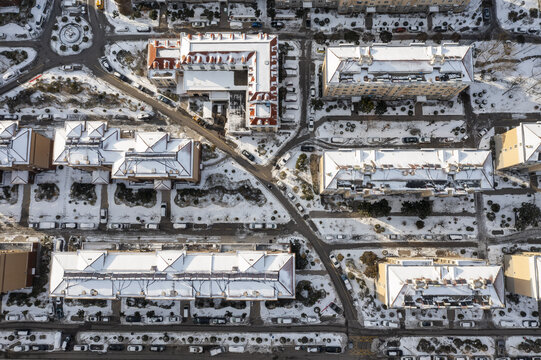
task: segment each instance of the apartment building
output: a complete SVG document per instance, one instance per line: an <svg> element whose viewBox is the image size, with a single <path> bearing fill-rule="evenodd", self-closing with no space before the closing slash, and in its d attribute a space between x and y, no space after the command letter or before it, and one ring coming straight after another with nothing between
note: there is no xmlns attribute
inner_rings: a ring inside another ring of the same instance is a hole
<svg viewBox="0 0 541 360"><path fill-rule="evenodd" d="M237 131L241 128L262 131L277 131L280 125L278 114L278 36L261 33L257 34L235 33L210 33L193 35L182 33L179 40L163 39L149 39L147 66L148 70L148 77L156 86L173 88L181 96L207 95L210 102L227 103L227 127L232 131Z"/></svg>
<svg viewBox="0 0 541 360"><path fill-rule="evenodd" d="M510 169L521 170L529 172L541 171L541 124L535 123L521 123L520 125L504 133L494 136L495 154L495 162L497 170L503 170Z"/></svg>
<svg viewBox="0 0 541 360"><path fill-rule="evenodd" d="M327 48L323 66L323 95L327 98L355 98L365 96L381 99L416 99L420 101L427 99L450 99L456 96L474 81L474 77L472 47L453 43L448 43L433 46L420 43L413 43L408 46L401 46L382 44L375 44L371 46L360 46L346 45Z"/></svg>
<svg viewBox="0 0 541 360"><path fill-rule="evenodd" d="M337 9L339 13L343 14L364 12L367 13L389 13L434 12L453 11L457 12L462 11L468 6L470 0L433 0L429 1L425 0L334 0L275 0L276 7L281 8L322 8Z"/></svg>
<svg viewBox="0 0 541 360"><path fill-rule="evenodd" d="M152 132L124 131L117 128L109 128L105 121L66 121L64 127L56 130L55 135L53 158L53 164L69 166L92 172L92 182L96 184L107 184L111 179L126 180L136 182L153 181L156 189L172 189L172 182L199 182L200 176L201 144L191 139L171 137L167 132Z"/></svg>
<svg viewBox="0 0 541 360"><path fill-rule="evenodd" d="M33 282L33 278L35 273L37 256L37 245L35 242L29 250L0 250L0 293L3 293L24 288L31 287Z"/></svg>
<svg viewBox="0 0 541 360"><path fill-rule="evenodd" d="M121 252L94 250L80 250L76 252L58 252L52 254L50 277L50 296L74 299L116 299L124 297L139 297L156 300L191 300L197 298L221 298L229 300L263 301L295 298L295 254L287 252L250 251L212 252L196 252L169 250L150 252Z"/></svg>
<svg viewBox="0 0 541 360"><path fill-rule="evenodd" d="M401 149L343 149L324 152L320 160L320 193L324 195L331 194L341 194L345 197L359 198L393 194L416 193L422 196L449 196L464 195L472 192L492 189L494 185L492 156L490 151L471 149L423 149L419 150Z"/></svg>
<svg viewBox="0 0 541 360"><path fill-rule="evenodd" d="M379 300L390 308L478 308L487 309L504 307L505 299L504 279L502 267L498 265L489 265L483 260L459 258L387 258L382 262L378 264L378 274L376 284L376 293Z"/></svg>
<svg viewBox="0 0 541 360"><path fill-rule="evenodd" d="M0 171L2 171L2 184L7 185L27 184L32 181L33 173L52 168L52 155L53 141L49 139L30 128L19 128L19 121L0 121Z"/></svg>
<svg viewBox="0 0 541 360"><path fill-rule="evenodd" d="M541 253L537 252L527 252L510 255L504 255L505 283L507 291L513 293L533 298L539 301L541 298Z"/></svg>

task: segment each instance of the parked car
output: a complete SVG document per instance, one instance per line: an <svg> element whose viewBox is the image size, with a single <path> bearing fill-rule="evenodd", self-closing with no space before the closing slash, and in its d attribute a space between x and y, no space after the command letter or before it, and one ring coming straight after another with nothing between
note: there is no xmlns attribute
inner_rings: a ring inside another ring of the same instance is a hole
<svg viewBox="0 0 541 360"><path fill-rule="evenodd" d="M478 131L478 135L479 137L483 137L488 131L488 129L487 128L483 128Z"/></svg>
<svg viewBox="0 0 541 360"><path fill-rule="evenodd" d="M539 322L535 320L524 320L522 323L523 327L530 328L534 328L539 327Z"/></svg>
<svg viewBox="0 0 541 360"><path fill-rule="evenodd" d="M241 150L243 151L241 152L243 156L244 156L248 159L253 162L254 160L255 162L255 156L249 152L245 150Z"/></svg>
<svg viewBox="0 0 541 360"><path fill-rule="evenodd" d="M127 351L132 352L139 352L143 350L143 346L141 345L128 345L127 347Z"/></svg>
<svg viewBox="0 0 541 360"><path fill-rule="evenodd" d="M436 32L444 32L448 31L448 27L444 25L440 26L437 26L433 27L433 31Z"/></svg>
<svg viewBox="0 0 541 360"><path fill-rule="evenodd" d="M254 28L262 28L262 23L260 22L252 22L251 27Z"/></svg>
<svg viewBox="0 0 541 360"><path fill-rule="evenodd" d="M287 196L291 201L295 201L296 199L295 195L293 195L290 191L289 193L288 191Z"/></svg>
<svg viewBox="0 0 541 360"><path fill-rule="evenodd" d="M148 317L147 319L149 323L159 323L163 322L163 316L150 316L152 317Z"/></svg>
<svg viewBox="0 0 541 360"><path fill-rule="evenodd" d="M308 125L308 129L310 132L314 131L314 119L315 118L311 117L310 116Z"/></svg>
<svg viewBox="0 0 541 360"><path fill-rule="evenodd" d="M485 7L484 9L483 7L483 20L488 21L490 20L491 14L490 9Z"/></svg>
<svg viewBox="0 0 541 360"><path fill-rule="evenodd" d="M280 29L284 27L285 26L284 22L278 21L272 21L271 23L271 27L278 29Z"/></svg>
<svg viewBox="0 0 541 360"><path fill-rule="evenodd" d="M203 351L204 351L202 346L189 346L189 353L203 353Z"/></svg>
<svg viewBox="0 0 541 360"><path fill-rule="evenodd" d="M100 64L106 71L110 72L113 72L113 69L106 57L105 56L100 58L99 59Z"/></svg>
<svg viewBox="0 0 541 360"><path fill-rule="evenodd" d="M310 90L310 95L311 97L315 97L316 95L316 91L314 87L311 87Z"/></svg>
<svg viewBox="0 0 541 360"><path fill-rule="evenodd" d="M419 139L419 143L429 143L431 142L431 138L429 137L422 137Z"/></svg>
<svg viewBox="0 0 541 360"><path fill-rule="evenodd" d="M291 157L292 156L290 152L288 152L279 160L278 165L279 167L283 167Z"/></svg>
<svg viewBox="0 0 541 360"><path fill-rule="evenodd" d="M129 83L133 82L129 79L129 78L122 74L114 70L113 75L118 78L122 81Z"/></svg>
<svg viewBox="0 0 541 360"><path fill-rule="evenodd" d="M422 327L431 327L435 324L431 321L422 321L418 324Z"/></svg>
<svg viewBox="0 0 541 360"><path fill-rule="evenodd" d="M332 301L329 305L329 307L339 315L341 315L343 313L343 309L341 308L333 302Z"/></svg>
<svg viewBox="0 0 541 360"><path fill-rule="evenodd" d="M71 340L71 336L67 335L69 336L66 336L62 342L61 347L63 351L66 351L68 348L68 346Z"/></svg>
<svg viewBox="0 0 541 360"><path fill-rule="evenodd" d="M130 224L126 223L111 223L110 225L109 223L109 228L112 229L118 230L121 229L128 229L130 226Z"/></svg>
<svg viewBox="0 0 541 360"><path fill-rule="evenodd" d="M330 259L333 266L337 269L339 269L341 266L336 257L334 254L330 254L332 255L329 255L329 259Z"/></svg>
<svg viewBox="0 0 541 360"><path fill-rule="evenodd" d="M418 26L409 26L408 29L409 32L414 33L421 32L421 28Z"/></svg>
<svg viewBox="0 0 541 360"><path fill-rule="evenodd" d="M313 152L315 151L315 147L311 145L302 145L301 147L301 151L306 152Z"/></svg>
<svg viewBox="0 0 541 360"><path fill-rule="evenodd" d="M275 223L266 223L265 226L266 229L277 229L277 224Z"/></svg>
<svg viewBox="0 0 541 360"><path fill-rule="evenodd" d="M194 28L204 28L206 24L204 22L198 21L194 21L196 22L192 22L191 25Z"/></svg>
<svg viewBox="0 0 541 360"><path fill-rule="evenodd" d="M475 326L475 322L473 321L462 321L459 323L460 327L469 328L471 328Z"/></svg>
<svg viewBox="0 0 541 360"><path fill-rule="evenodd" d="M161 217L166 217L167 215L167 204L166 202L162 202L160 206L160 213Z"/></svg>
<svg viewBox="0 0 541 360"><path fill-rule="evenodd" d="M403 33L407 31L408 30L404 27L396 27L398 28L393 28L393 32L396 33Z"/></svg>
<svg viewBox="0 0 541 360"><path fill-rule="evenodd" d="M125 348L123 344L109 344L108 346L108 350L113 351L124 351L124 347Z"/></svg>
<svg viewBox="0 0 541 360"><path fill-rule="evenodd" d="M137 32L150 32L151 30L150 26L146 25L140 25L142 26L137 26L136 29Z"/></svg>
<svg viewBox="0 0 541 360"><path fill-rule="evenodd" d="M526 28L520 27L518 27L513 30L516 33L522 34L526 34L527 32Z"/></svg>
<svg viewBox="0 0 541 360"><path fill-rule="evenodd" d="M85 345L74 345L73 350L76 351L88 351L88 345L84 344Z"/></svg>
<svg viewBox="0 0 541 360"><path fill-rule="evenodd" d="M107 223L108 215L108 209L100 209L100 223L104 224Z"/></svg>
<svg viewBox="0 0 541 360"><path fill-rule="evenodd" d="M303 207L298 203L296 205L297 210L302 213L305 211Z"/></svg>
<svg viewBox="0 0 541 360"><path fill-rule="evenodd" d="M403 353L402 350L398 349L388 349L386 352L387 356L402 356Z"/></svg>
<svg viewBox="0 0 541 360"><path fill-rule="evenodd" d="M127 316L126 317L126 322L131 322L135 323L136 322L140 322L142 321L142 317L141 316L133 315L129 315Z"/></svg>
<svg viewBox="0 0 541 360"><path fill-rule="evenodd" d="M172 107L176 107L176 103L173 100L166 97L162 95L158 95L156 99Z"/></svg>
<svg viewBox="0 0 541 360"><path fill-rule="evenodd" d="M147 229L154 230L158 230L160 227L161 226L157 223L148 223L146 224L145 224L144 228Z"/></svg>
<svg viewBox="0 0 541 360"><path fill-rule="evenodd" d="M28 345L17 345L12 348L12 351L17 352L28 352L30 350L30 346Z"/></svg>
<svg viewBox="0 0 541 360"><path fill-rule="evenodd" d="M155 352L161 352L165 351L166 347L165 345L154 345L150 346L150 351Z"/></svg>
<svg viewBox="0 0 541 360"><path fill-rule="evenodd" d="M404 144L413 143L418 143L419 141L420 140L416 137L405 137L401 139Z"/></svg>
<svg viewBox="0 0 541 360"><path fill-rule="evenodd" d="M51 120L53 119L53 115L51 114L40 114L37 119L40 120Z"/></svg>

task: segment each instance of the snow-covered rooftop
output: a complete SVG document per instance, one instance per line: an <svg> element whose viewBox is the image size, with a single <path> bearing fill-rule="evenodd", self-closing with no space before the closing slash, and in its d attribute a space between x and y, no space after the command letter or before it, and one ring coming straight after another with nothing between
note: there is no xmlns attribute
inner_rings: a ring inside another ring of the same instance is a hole
<svg viewBox="0 0 541 360"><path fill-rule="evenodd" d="M15 165L27 165L30 161L30 154L32 129L28 128L23 128L19 129L18 121L0 121L0 168L11 168Z"/></svg>
<svg viewBox="0 0 541 360"><path fill-rule="evenodd" d="M469 259L465 261L460 260L441 263L432 259L394 259L391 263L380 264L380 272L382 264L385 268L385 278L379 278L378 281L383 281L386 290L385 297L386 304L390 307L397 308L407 307L420 308L449 307L503 307L505 300L504 280L502 267L498 265L487 265L484 261Z"/></svg>
<svg viewBox="0 0 541 360"><path fill-rule="evenodd" d="M383 44L375 44L363 47L359 46L346 45L326 48L325 63L326 78L328 83L353 82L426 82L453 81L470 82L474 80L473 66L472 47L449 43L433 46L428 46L422 43L413 43L408 46L399 46Z"/></svg>
<svg viewBox="0 0 541 360"><path fill-rule="evenodd" d="M275 127L279 126L278 111L278 36L261 33L257 34L235 33L208 33L195 35L182 33L178 41L163 39L153 39L149 40L147 65L149 78L162 77L164 73L170 73L176 70L181 71L183 75L183 89L188 92L205 91L205 92L220 91L247 90L246 120L247 126L264 127L270 126ZM266 112L256 111L262 105L267 106L270 110ZM246 72L247 81L240 80L240 71Z"/></svg>
<svg viewBox="0 0 541 360"><path fill-rule="evenodd" d="M322 191L326 192L345 191L356 192L366 195L378 195L398 191L410 191L414 192L431 191L435 194L458 194L464 191L475 191L493 188L493 168L491 151L468 149L423 149L419 150L397 149L351 149L342 150L325 151L322 157Z"/></svg>
<svg viewBox="0 0 541 360"><path fill-rule="evenodd" d="M121 252L80 250L76 252L57 252L52 255L50 278L50 296L74 298L113 299L123 297L142 296L148 299L172 299L176 300L193 299L197 297L210 298L222 298L234 300L276 300L280 298L295 298L295 254L283 252L244 251L217 253L207 252L192 252L169 250L150 252Z"/></svg>
<svg viewBox="0 0 541 360"><path fill-rule="evenodd" d="M53 164L87 168L98 171L111 168L111 176L115 179L130 179L134 178L155 179L161 179L165 178L176 180L190 179L194 177L193 169L200 164L194 164L194 155L196 143L191 139L170 138L169 133L157 132L145 132L125 133L117 128L108 128L107 123L103 121L66 121L64 128L56 129L53 156ZM96 179L105 178L102 174L96 174Z"/></svg>

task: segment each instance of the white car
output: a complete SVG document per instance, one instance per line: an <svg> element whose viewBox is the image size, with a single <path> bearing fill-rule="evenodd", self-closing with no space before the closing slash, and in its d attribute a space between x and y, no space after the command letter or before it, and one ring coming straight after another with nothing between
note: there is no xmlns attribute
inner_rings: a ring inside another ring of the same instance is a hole
<svg viewBox="0 0 541 360"><path fill-rule="evenodd" d="M535 320L524 320L522 323L523 327L530 328L535 328L539 327L539 322Z"/></svg>
<svg viewBox="0 0 541 360"><path fill-rule="evenodd" d="M28 345L18 345L14 347L13 346L13 351L16 352L26 352L30 350L30 346Z"/></svg>
<svg viewBox="0 0 541 360"><path fill-rule="evenodd" d="M488 129L487 128L483 128L478 131L478 135L479 137L483 137L488 131Z"/></svg>
<svg viewBox="0 0 541 360"><path fill-rule="evenodd" d="M514 30L515 33L523 34L526 34L527 32L528 31L524 28L520 27L516 28Z"/></svg>
<svg viewBox="0 0 541 360"><path fill-rule="evenodd" d="M316 93L315 89L316 88L312 87L310 89L310 95L311 97L315 97Z"/></svg>
<svg viewBox="0 0 541 360"><path fill-rule="evenodd" d="M409 26L408 29L409 32L414 33L422 31L420 30L422 29L418 26Z"/></svg>
<svg viewBox="0 0 541 360"><path fill-rule="evenodd" d="M330 259L333 266L338 269L341 267L339 262L334 254L332 254L329 256L329 260Z"/></svg>
<svg viewBox="0 0 541 360"><path fill-rule="evenodd" d="M108 209L100 209L100 223L105 224L107 223L108 217Z"/></svg>
<svg viewBox="0 0 541 360"><path fill-rule="evenodd" d="M310 132L314 131L314 119L315 118L311 117L310 116L308 125L308 129Z"/></svg>
<svg viewBox="0 0 541 360"><path fill-rule="evenodd" d="M127 347L127 351L134 352L139 352L143 350L143 346L141 345L128 345Z"/></svg>
<svg viewBox="0 0 541 360"><path fill-rule="evenodd" d="M471 328L475 326L475 322L473 321L462 321L459 323L461 327L467 328Z"/></svg>
<svg viewBox="0 0 541 360"><path fill-rule="evenodd" d="M140 113L142 114L138 114L137 117L138 120L145 120L150 119L151 115L152 114L146 113Z"/></svg>
<svg viewBox="0 0 541 360"><path fill-rule="evenodd" d="M294 195L290 192L287 193L288 198L292 201L295 201L296 199L295 195Z"/></svg>
<svg viewBox="0 0 541 360"><path fill-rule="evenodd" d="M201 346L189 346L189 352L192 353L203 353L203 347Z"/></svg>
<svg viewBox="0 0 541 360"><path fill-rule="evenodd" d="M303 207L299 204L296 204L296 207L299 212L303 213L305 211Z"/></svg>
<svg viewBox="0 0 541 360"><path fill-rule="evenodd" d="M73 350L76 351L88 351L88 345L74 345Z"/></svg>
<svg viewBox="0 0 541 360"><path fill-rule="evenodd" d="M51 120L53 119L53 115L51 114L42 114L38 116L38 120Z"/></svg>

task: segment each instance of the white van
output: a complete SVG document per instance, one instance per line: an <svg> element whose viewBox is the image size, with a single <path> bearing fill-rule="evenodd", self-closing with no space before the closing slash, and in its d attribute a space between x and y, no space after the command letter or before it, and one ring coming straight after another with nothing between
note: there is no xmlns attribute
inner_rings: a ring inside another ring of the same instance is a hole
<svg viewBox="0 0 541 360"><path fill-rule="evenodd" d="M174 229L186 229L187 227L187 223L174 223L173 226Z"/></svg>
<svg viewBox="0 0 541 360"><path fill-rule="evenodd" d="M345 139L343 138L337 137L333 137L332 139L331 137L331 142L334 143L341 144L345 142Z"/></svg>
<svg viewBox="0 0 541 360"><path fill-rule="evenodd" d="M230 28L233 29L242 29L243 27L243 23L238 21L234 21L230 22Z"/></svg>
<svg viewBox="0 0 541 360"><path fill-rule="evenodd" d="M286 70L286 76L289 77L297 77L298 74L296 70Z"/></svg>
<svg viewBox="0 0 541 360"><path fill-rule="evenodd" d="M159 224L155 223L148 223L146 224L145 225L145 229L158 230L159 228Z"/></svg>
<svg viewBox="0 0 541 360"><path fill-rule="evenodd" d="M449 234L448 236L450 240L461 240L463 239L463 235L459 234Z"/></svg>
<svg viewBox="0 0 541 360"><path fill-rule="evenodd" d="M81 223L80 225L80 229L83 230L88 230L95 229L96 225L93 223Z"/></svg>
<svg viewBox="0 0 541 360"><path fill-rule="evenodd" d="M215 348L214 348L210 350L210 354L211 356L215 356L224 352L224 348L222 347L217 347Z"/></svg>
<svg viewBox="0 0 541 360"><path fill-rule="evenodd" d="M245 351L245 347L240 345L230 345L228 349L230 353L244 353Z"/></svg>
<svg viewBox="0 0 541 360"><path fill-rule="evenodd" d="M39 225L39 229L54 229L58 227L57 223L55 222L40 222Z"/></svg>
<svg viewBox="0 0 541 360"><path fill-rule="evenodd" d="M151 30L151 28L147 25L143 25L141 26L137 26L136 29L137 32L150 32Z"/></svg>

